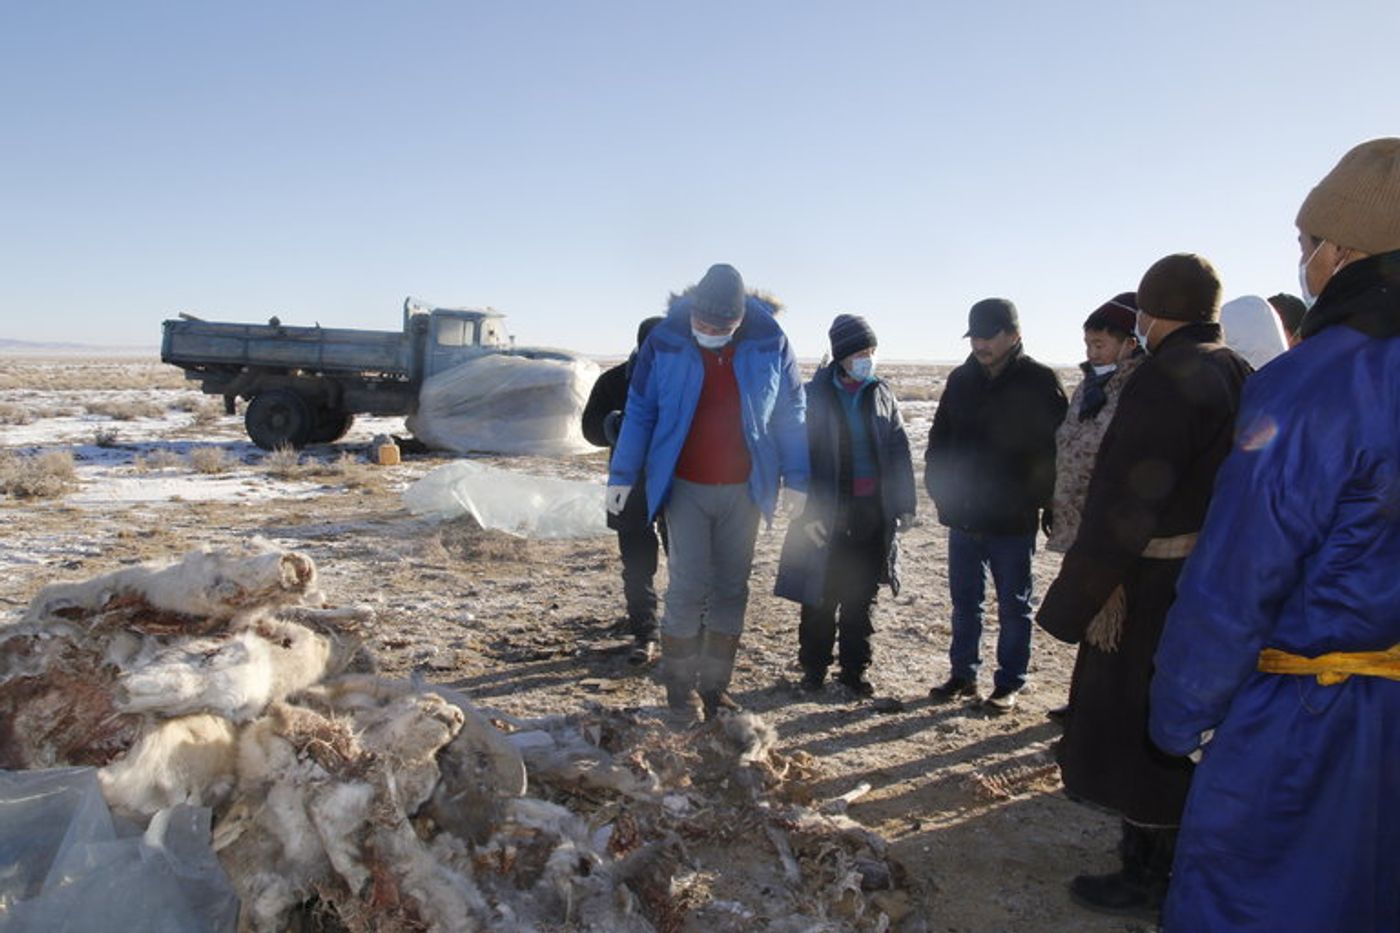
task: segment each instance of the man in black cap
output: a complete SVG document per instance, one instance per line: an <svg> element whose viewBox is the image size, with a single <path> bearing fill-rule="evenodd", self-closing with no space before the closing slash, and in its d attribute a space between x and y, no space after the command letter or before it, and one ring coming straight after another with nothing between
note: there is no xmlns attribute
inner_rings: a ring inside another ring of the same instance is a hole
<svg viewBox="0 0 1400 933"><path fill-rule="evenodd" d="M645 477L638 479L637 490L619 514L608 513L607 524L617 532L629 629L636 642L628 660L639 666L654 661L659 653L657 637L657 596L653 582L658 565L658 526L664 541L664 524L649 519L646 506ZM585 438L595 446L612 448L617 441L637 353L652 329L663 320L654 315L642 321L637 332L636 347L625 362L604 372L595 383L582 415L582 427Z"/></svg>
<svg viewBox="0 0 1400 933"><path fill-rule="evenodd" d="M997 595L999 631L994 689L984 703L995 713L1010 712L1025 681L1030 652L1032 579L1031 564L1037 527L1048 527L1055 477L1055 433L1067 410L1067 398L1054 371L1023 353L1016 307L1007 299L991 298L974 303L969 314L970 358L950 374L936 411L926 453L925 483L943 525L949 527L948 573L952 610L951 672L947 680L929 691L935 702L976 697L986 570L990 568Z"/></svg>

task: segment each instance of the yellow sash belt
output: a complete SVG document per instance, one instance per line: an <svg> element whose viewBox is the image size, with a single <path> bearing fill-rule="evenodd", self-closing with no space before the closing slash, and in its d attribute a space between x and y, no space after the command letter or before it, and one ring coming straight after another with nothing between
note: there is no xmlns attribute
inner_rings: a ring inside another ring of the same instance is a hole
<svg viewBox="0 0 1400 933"><path fill-rule="evenodd" d="M1358 652L1332 652L1313 658L1297 655L1278 649L1266 648L1261 651L1258 660L1258 670L1265 673L1315 675L1320 685L1338 684L1353 675L1374 676L1400 681L1400 643L1382 651Z"/></svg>

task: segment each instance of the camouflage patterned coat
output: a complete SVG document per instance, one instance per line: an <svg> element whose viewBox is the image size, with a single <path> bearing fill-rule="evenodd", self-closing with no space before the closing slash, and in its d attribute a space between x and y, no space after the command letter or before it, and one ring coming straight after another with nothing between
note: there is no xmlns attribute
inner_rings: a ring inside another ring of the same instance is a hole
<svg viewBox="0 0 1400 933"><path fill-rule="evenodd" d="M1123 387L1145 357L1141 352L1121 363L1103 387L1107 400L1100 410L1090 417L1081 419L1086 384L1093 373L1088 363L1080 364L1086 376L1074 390L1067 413L1056 434L1056 476L1052 510L1053 526L1046 545L1048 549L1062 553L1067 551L1077 536L1092 471L1104 435L1114 416Z"/></svg>

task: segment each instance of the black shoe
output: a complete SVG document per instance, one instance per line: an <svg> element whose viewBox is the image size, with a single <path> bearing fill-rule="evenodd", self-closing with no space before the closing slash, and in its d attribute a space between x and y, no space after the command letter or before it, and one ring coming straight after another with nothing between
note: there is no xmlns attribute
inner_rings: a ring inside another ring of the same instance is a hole
<svg viewBox="0 0 1400 933"><path fill-rule="evenodd" d="M932 687L929 691L929 697L936 702L945 702L960 698L975 698L977 693L975 680L955 676L951 676L943 684Z"/></svg>
<svg viewBox="0 0 1400 933"><path fill-rule="evenodd" d="M1066 704L1046 711L1046 717L1055 723L1064 724L1069 714L1069 706Z"/></svg>
<svg viewBox="0 0 1400 933"><path fill-rule="evenodd" d="M826 675L824 671L807 670L804 674L800 686L803 691L813 693L821 691L824 686Z"/></svg>
<svg viewBox="0 0 1400 933"><path fill-rule="evenodd" d="M1019 688L998 687L984 700L984 706L993 713L1000 714L1008 713L1016 708Z"/></svg>
<svg viewBox="0 0 1400 933"><path fill-rule="evenodd" d="M1081 906L1097 912L1121 916L1130 916L1151 922L1157 922L1165 893L1165 886L1146 882L1123 871L1102 875L1077 875L1069 884L1071 899Z"/></svg>
<svg viewBox="0 0 1400 933"><path fill-rule="evenodd" d="M873 696L875 687L859 673L843 671L837 679L840 684L858 696L863 697Z"/></svg>

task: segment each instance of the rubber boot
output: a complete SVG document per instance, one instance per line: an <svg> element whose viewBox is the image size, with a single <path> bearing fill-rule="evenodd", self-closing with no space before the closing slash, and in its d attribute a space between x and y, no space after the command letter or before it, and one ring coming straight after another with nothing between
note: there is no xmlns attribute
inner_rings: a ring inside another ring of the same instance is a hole
<svg viewBox="0 0 1400 933"><path fill-rule="evenodd" d="M1097 912L1121 916L1129 916L1153 922L1157 920L1165 897L1176 833L1174 828L1142 827L1124 820L1119 848L1122 866L1119 871L1103 875L1081 875L1074 878L1069 886L1072 899L1081 906Z"/></svg>
<svg viewBox="0 0 1400 933"><path fill-rule="evenodd" d="M742 708L727 692L731 679L740 637L705 630L702 636L700 664L698 674L699 692L707 720L712 719L721 708L737 712Z"/></svg>
<svg viewBox="0 0 1400 933"><path fill-rule="evenodd" d="M700 721L701 703L695 688L701 643L700 636L685 638L663 634L660 639L662 660L661 669L661 678L666 690L667 703L674 719L681 725L689 725Z"/></svg>

